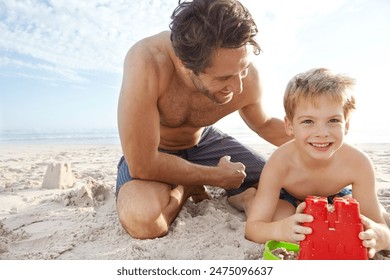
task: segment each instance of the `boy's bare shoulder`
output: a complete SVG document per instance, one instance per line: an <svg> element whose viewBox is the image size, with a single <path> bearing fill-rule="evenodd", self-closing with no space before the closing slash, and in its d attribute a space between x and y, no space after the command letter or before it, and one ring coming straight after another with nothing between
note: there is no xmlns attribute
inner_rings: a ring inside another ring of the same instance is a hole
<svg viewBox="0 0 390 280"><path fill-rule="evenodd" d="M364 162L371 164L371 160L367 154L367 153L358 147L354 145L346 143L344 143L341 149L341 151L343 159L348 160L349 163L350 161L350 164L356 164L358 165Z"/></svg>
<svg viewBox="0 0 390 280"><path fill-rule="evenodd" d="M290 155L296 151L295 143L294 145L295 140L291 140L287 142L280 146L276 149L275 150L273 154L279 156L283 156Z"/></svg>
<svg viewBox="0 0 390 280"><path fill-rule="evenodd" d="M347 143L343 143L343 147L342 148L343 152L347 153L351 155L362 156L367 156L367 154L361 149L355 145Z"/></svg>
<svg viewBox="0 0 390 280"><path fill-rule="evenodd" d="M280 166L285 166L288 161L292 160L294 155L296 151L296 148L294 144L294 139L290 141L285 143L277 148L271 155L268 161L275 163L275 165Z"/></svg>

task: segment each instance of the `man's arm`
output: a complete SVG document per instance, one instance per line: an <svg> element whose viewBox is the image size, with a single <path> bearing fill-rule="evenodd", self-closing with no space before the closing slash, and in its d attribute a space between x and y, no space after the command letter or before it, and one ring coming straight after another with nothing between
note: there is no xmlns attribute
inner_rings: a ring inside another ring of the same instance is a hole
<svg viewBox="0 0 390 280"><path fill-rule="evenodd" d="M153 58L153 53L144 50L144 46L135 45L129 52L126 58L124 68L124 74L118 107L118 126L122 149L130 170L132 177L145 180L159 181L173 184L192 185L213 185L227 188L237 188L245 178L245 174L237 171L243 169L243 165L239 163L232 163L226 158L220 161L218 167L211 167L193 164L181 158L157 151L160 141L160 118L158 108L158 101L162 79L157 62ZM170 64L166 66L165 73L169 71Z"/></svg>
<svg viewBox="0 0 390 280"><path fill-rule="evenodd" d="M262 101L262 90L261 83L257 69L253 65L244 84L245 94L249 96L249 104L243 107L239 111L240 115L250 129L257 133L262 138L274 145L279 146L293 139L286 134L283 120L268 116L265 112ZM281 107L282 105L282 99L281 101Z"/></svg>
<svg viewBox="0 0 390 280"><path fill-rule="evenodd" d="M275 146L279 146L293 139L293 138L286 134L285 129L284 122L280 119L272 117L267 116L264 112L262 108L260 103L255 103L245 107L240 110L240 114L243 119L248 126L261 137Z"/></svg>
<svg viewBox="0 0 390 280"><path fill-rule="evenodd" d="M363 245L369 249L369 257L372 258L376 252L383 250L390 250L390 231L384 219L382 211L384 211L377 197L375 185L375 172L374 167L369 157L361 151L356 152L352 149L348 149L349 155L347 152L345 157L348 161L349 165L349 172L353 178L352 191L353 196L359 204L360 212L363 215L361 220L364 226L364 231L359 234L359 236L363 241Z"/></svg>

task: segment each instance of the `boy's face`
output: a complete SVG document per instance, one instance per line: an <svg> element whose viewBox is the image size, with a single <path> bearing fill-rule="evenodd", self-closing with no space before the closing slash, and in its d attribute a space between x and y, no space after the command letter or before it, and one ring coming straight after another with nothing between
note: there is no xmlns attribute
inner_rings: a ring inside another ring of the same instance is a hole
<svg viewBox="0 0 390 280"><path fill-rule="evenodd" d="M295 135L295 141L299 149L308 153L314 158L323 159L327 159L332 156L332 154L340 148L344 140L344 136L347 132L349 127L349 122L345 119L342 106L339 105L322 96L318 98L316 106L313 103L302 101L297 105L294 116L292 121L285 117L285 124L287 135Z"/></svg>

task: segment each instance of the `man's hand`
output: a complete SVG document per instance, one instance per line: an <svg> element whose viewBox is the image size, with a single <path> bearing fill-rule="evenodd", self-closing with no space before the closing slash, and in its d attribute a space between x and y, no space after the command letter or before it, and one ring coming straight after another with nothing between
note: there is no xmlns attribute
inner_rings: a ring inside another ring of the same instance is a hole
<svg viewBox="0 0 390 280"><path fill-rule="evenodd" d="M225 156L220 159L220 160L217 166L218 167L220 168L222 176L221 184L219 184L219 186L225 189L234 189L239 187L243 182L246 176L245 169L245 165L240 162L232 162L230 161L231 157L229 156Z"/></svg>

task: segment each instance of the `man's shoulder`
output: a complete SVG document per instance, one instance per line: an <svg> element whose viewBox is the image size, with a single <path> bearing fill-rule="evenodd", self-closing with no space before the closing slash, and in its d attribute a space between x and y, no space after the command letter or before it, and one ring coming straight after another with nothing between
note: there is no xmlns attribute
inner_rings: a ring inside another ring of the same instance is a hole
<svg viewBox="0 0 390 280"><path fill-rule="evenodd" d="M157 66L161 64L163 65L168 63L172 63L170 52L171 45L169 37L170 32L166 31L150 36L142 39L134 44L129 50L127 56L127 60L142 62L146 65L152 65Z"/></svg>
<svg viewBox="0 0 390 280"><path fill-rule="evenodd" d="M125 61L125 68L135 72L138 76L141 73L150 78L155 78L159 80L169 80L174 71L174 55L173 50L169 36L170 32L163 32L143 39L134 44L127 53Z"/></svg>

